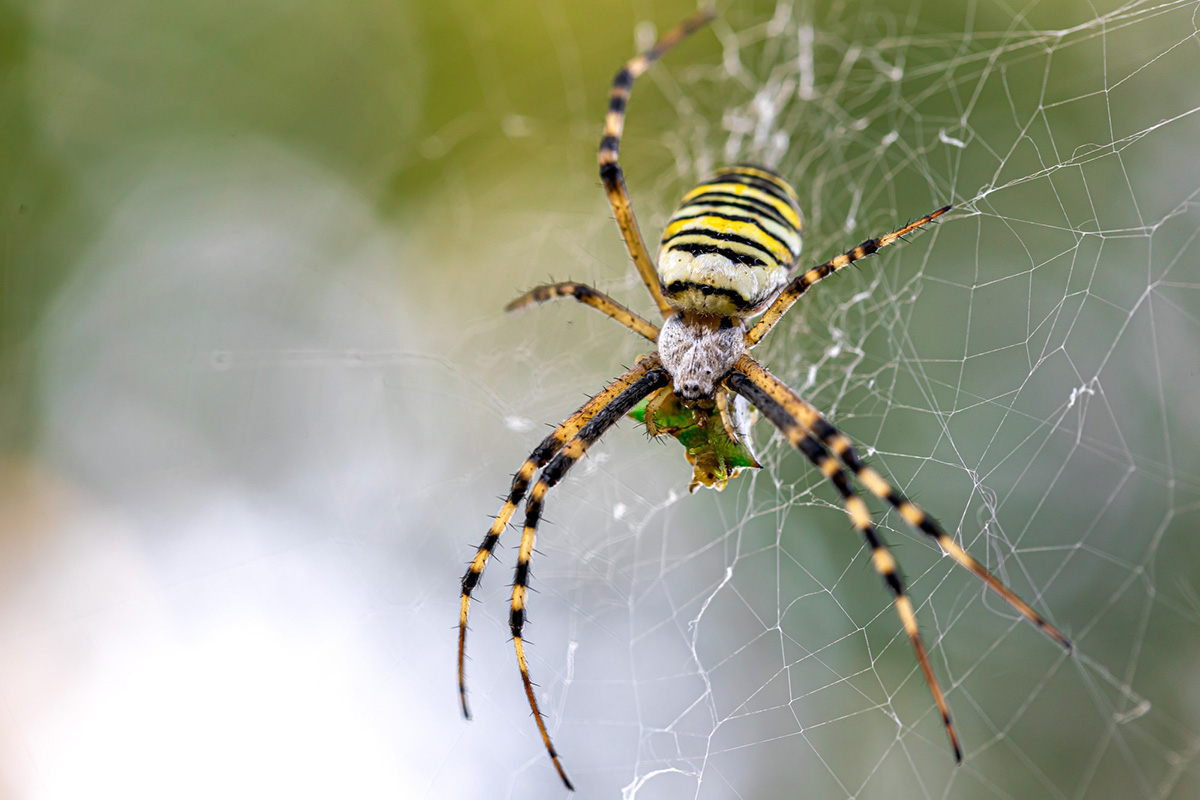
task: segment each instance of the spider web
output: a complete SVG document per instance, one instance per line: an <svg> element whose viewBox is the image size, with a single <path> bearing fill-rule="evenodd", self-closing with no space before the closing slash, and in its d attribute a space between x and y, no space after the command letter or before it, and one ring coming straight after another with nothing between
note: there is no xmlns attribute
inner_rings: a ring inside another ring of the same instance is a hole
<svg viewBox="0 0 1200 800"><path fill-rule="evenodd" d="M693 5L639 0L628 14L584 4L378 3L167 6L126 0L100 11L72 4L2 8L12 40L6 184L2 361L9 452L0 506L0 795L27 797L125 796L561 797L512 663L506 589L520 532L507 532L474 602L467 669L474 721L462 722L452 681L456 583L515 467L555 423L647 348L607 319L566 303L507 318L499 310L517 291L550 278L585 280L644 313L649 309L594 176L600 117L613 69ZM715 492L686 493L690 471L676 442L649 442L631 421L617 426L549 497L535 559L527 636L537 694L579 797L1176 798L1200 797L1200 550L1193 541L1200 501L1200 158L1200 3L806 1L722 6L718 19L637 83L621 155L643 231L652 242L681 194L721 162L763 160L793 180L806 218L805 260L814 263L951 201L956 209L926 231L818 285L755 353L858 443L864 457L1077 644L1068 656L879 503L870 504L900 564L967 755L958 768L889 597L829 485L761 420L755 431L763 469Z"/></svg>
<svg viewBox="0 0 1200 800"><path fill-rule="evenodd" d="M967 763L955 770L936 712L888 599L831 491L799 455L760 424L764 471L727 493L682 499L686 473L672 444L646 457L609 443L554 500L536 571L534 670L558 745L586 794L632 797L1188 797L1196 794L1199 735L1189 661L1196 654L1196 553L1189 540L1198 498L1196 391L1199 373L1196 280L1199 170L1187 143L1198 140L1197 48L1195 3L1037 4L1014 10L985 3L898 11L870 3L778 3L770 15L729 13L714 25L720 51L708 60L674 54L650 79L674 113L657 116L635 101L624 158L645 231L659 230L672 201L715 165L741 160L766 162L794 179L807 217L806 258L813 263L950 201L957 209L933 231L818 286L775 332L759 356L854 438L871 461L1010 585L1074 637L1078 652L1068 658L891 513L880 522L900 561L967 751ZM567 317L589 332L577 346L615 335L566 311L526 324L534 405L576 360L551 345ZM553 277L593 278L573 265ZM638 303L638 286L627 280L623 298Z"/></svg>

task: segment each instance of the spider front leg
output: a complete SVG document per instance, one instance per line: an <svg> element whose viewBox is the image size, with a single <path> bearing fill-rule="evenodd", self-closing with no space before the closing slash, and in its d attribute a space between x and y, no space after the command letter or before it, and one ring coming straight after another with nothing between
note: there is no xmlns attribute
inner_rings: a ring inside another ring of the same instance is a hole
<svg viewBox="0 0 1200 800"><path fill-rule="evenodd" d="M915 612L897 570L897 563L875 529L867 505L851 486L845 472L825 449L795 417L766 390L742 371L740 365L725 379L729 388L743 396L778 427L793 446L802 452L838 490L849 518L871 549L872 565L893 594L895 607L940 714L957 762L962 763L962 752L943 692L934 672L921 636Z"/></svg>
<svg viewBox="0 0 1200 800"><path fill-rule="evenodd" d="M1030 622L1069 651L1074 647L1068 638L991 573L947 534L935 520L907 499L876 471L863 463L849 439L820 414L818 410L797 395L755 361L747 356L737 366L755 383L765 390L823 445L830 449L868 491L891 505L912 526L936 541L942 550L962 566L974 574Z"/></svg>
<svg viewBox="0 0 1200 800"><path fill-rule="evenodd" d="M623 239L641 277L663 317L671 314L671 308L663 296L654 264L647 250L634 214L618 156L627 105L635 79L671 48L714 18L715 12L711 7L695 13L665 33L651 49L631 59L613 78L603 136L600 143L598 155L601 179Z"/></svg>
<svg viewBox="0 0 1200 800"><path fill-rule="evenodd" d="M868 240L856 247L820 265L812 267L796 277L786 286L766 310L745 338L745 347L752 347L759 343L797 300L815 283L895 242L911 232L925 225L949 211L953 207L948 205L884 236Z"/></svg>
<svg viewBox="0 0 1200 800"><path fill-rule="evenodd" d="M537 702L524 649L523 631L529 576L529 566L535 543L537 526L541 516L545 496L600 437L645 397L668 382L670 376L657 365L657 358L651 357L644 360L655 366L605 404L554 457L547 465L530 493L526 506L526 515L514 578L511 601L510 626L524 688L544 744L560 777L567 788L573 789L550 738L544 719Z"/></svg>
<svg viewBox="0 0 1200 800"><path fill-rule="evenodd" d="M563 422L539 444L514 475L510 491L501 510L490 527L462 579L462 585L457 660L458 685L462 710L466 718L470 718L465 686L465 643L471 594L481 578L485 567L501 534L507 526L518 504L523 500L536 471L541 468L572 439L598 414L625 391L658 366L656 357L642 358L637 365L615 380Z"/></svg>
<svg viewBox="0 0 1200 800"><path fill-rule="evenodd" d="M557 299L572 298L599 311L652 342L656 342L659 328L605 294L585 284L576 282L561 282L536 287L515 299L505 306L506 312L516 312Z"/></svg>

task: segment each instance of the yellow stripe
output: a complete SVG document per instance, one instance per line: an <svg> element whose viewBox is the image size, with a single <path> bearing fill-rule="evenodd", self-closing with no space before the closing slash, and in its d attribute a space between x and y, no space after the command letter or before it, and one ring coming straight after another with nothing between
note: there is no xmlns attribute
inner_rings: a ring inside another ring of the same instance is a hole
<svg viewBox="0 0 1200 800"><path fill-rule="evenodd" d="M523 529L522 540L519 548L518 559L518 563L526 563L531 560L536 534L536 529L527 526Z"/></svg>
<svg viewBox="0 0 1200 800"><path fill-rule="evenodd" d="M708 245L748 256L763 263L755 266L759 269L772 270L782 267L779 262L770 252L763 251L744 243L717 238L709 231L699 230L686 232L666 245L667 250L678 248L679 245L693 244ZM790 264L790 258L783 263Z"/></svg>
<svg viewBox="0 0 1200 800"><path fill-rule="evenodd" d="M490 550L479 549L473 559L470 566L470 571L477 574L483 571L490 555Z"/></svg>
<svg viewBox="0 0 1200 800"><path fill-rule="evenodd" d="M721 192L741 197L744 196L771 206L791 225L799 232L801 225L800 219L792 206L778 198L758 188L740 183L730 183L714 182L700 185L686 194L681 202L681 206L686 205L693 198L708 192Z"/></svg>
<svg viewBox="0 0 1200 800"><path fill-rule="evenodd" d="M967 553L955 542L947 535L944 534L938 537L939 546L949 555L961 564L969 568L982 568L975 559Z"/></svg>
<svg viewBox="0 0 1200 800"><path fill-rule="evenodd" d="M870 528L871 524L869 511L860 497L854 496L845 499L845 506L850 517L853 523L858 529L863 530Z"/></svg>
<svg viewBox="0 0 1200 800"><path fill-rule="evenodd" d="M790 197L799 204L799 198L792 186L775 173L749 166L722 167L716 171L716 175L739 174L758 178L768 181L782 189Z"/></svg>
<svg viewBox="0 0 1200 800"><path fill-rule="evenodd" d="M917 639L919 632L916 617L910 599L906 596L897 596L895 601L895 605L904 627L910 638Z"/></svg>
<svg viewBox="0 0 1200 800"><path fill-rule="evenodd" d="M925 519L925 514L910 502L904 502L898 507L898 511L907 522L915 527L919 527Z"/></svg>
<svg viewBox="0 0 1200 800"><path fill-rule="evenodd" d="M842 456L849 450L851 446L847 438L839 434L830 438L829 445L836 455Z"/></svg>
<svg viewBox="0 0 1200 800"><path fill-rule="evenodd" d="M774 237L785 245L793 256L797 256L802 249L802 239L800 233L793 228L760 211L732 205L709 198L698 202L687 203L676 210L671 218L671 222L687 217L692 217L704 214L715 214L727 216L753 217L758 226L766 230L767 234Z"/></svg>
<svg viewBox="0 0 1200 800"><path fill-rule="evenodd" d="M793 259L792 253L784 244L773 237L765 234L759 227L750 223L727 219L717 216L702 216L671 222L663 232L663 241L682 231L693 231L697 233L732 234L748 239L770 250L774 255L777 262L790 263ZM722 240L722 246L735 243ZM681 211L687 210L685 206Z"/></svg>
<svg viewBox="0 0 1200 800"><path fill-rule="evenodd" d="M882 499L887 497L891 490L890 485L874 470L869 467L860 471L857 477L866 488L873 494Z"/></svg>

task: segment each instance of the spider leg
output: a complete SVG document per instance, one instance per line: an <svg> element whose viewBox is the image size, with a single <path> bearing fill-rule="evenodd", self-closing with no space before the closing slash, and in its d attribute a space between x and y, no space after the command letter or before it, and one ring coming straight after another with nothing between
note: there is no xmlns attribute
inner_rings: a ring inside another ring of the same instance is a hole
<svg viewBox="0 0 1200 800"><path fill-rule="evenodd" d="M471 718L466 698L465 677L465 644L471 593L481 578L485 567L500 536L507 526L518 504L523 500L536 471L542 467L592 419L623 392L658 366L657 357L640 359L637 365L611 383L562 423L539 444L514 475L510 491L501 510L494 520L466 571L462 580L462 586L457 661L458 684L462 708L465 718Z"/></svg>
<svg viewBox="0 0 1200 800"><path fill-rule="evenodd" d="M973 573L1029 621L1066 649L1071 650L1073 646L1068 638L991 573L947 534L936 521L907 499L876 471L863 463L849 439L820 414L818 410L805 401L750 359L751 363L738 363L750 379L772 393L775 399L825 446L829 448L866 489L895 508L908 524L930 537L956 562Z"/></svg>
<svg viewBox="0 0 1200 800"><path fill-rule="evenodd" d="M696 30L711 21L716 13L711 7L694 13L662 36L651 49L633 58L615 75L612 85L603 136L600 143L598 157L601 178L620 231L640 276L661 313L666 316L672 312L661 291L655 266L648 252L635 217L621 167L618 162L618 152L625 119L626 107L635 79L666 52Z"/></svg>
<svg viewBox="0 0 1200 800"><path fill-rule="evenodd" d="M568 789L573 789L552 743L530 679L522 635L524 623L530 564L545 494L562 479L569 470L601 436L636 405L640 400L668 382L670 376L657 363L657 359L652 357L643 362L654 366L609 399L558 452L546 466L530 493L526 505L526 515L514 578L511 601L510 626L525 692L545 746L561 779Z"/></svg>
<svg viewBox="0 0 1200 800"><path fill-rule="evenodd" d="M646 406L643 418L647 434L651 439L665 434L665 431L659 430L655 421L663 404L674 395L669 386L664 388L656 391L650 398Z"/></svg>
<svg viewBox="0 0 1200 800"><path fill-rule="evenodd" d="M830 275L862 259L895 242L905 235L927 224L950 210L953 206L945 206L903 227L877 238L869 239L858 246L820 265L811 268L794 278L773 301L750 331L746 334L745 343L747 347L752 347L762 340L780 319L810 286Z"/></svg>
<svg viewBox="0 0 1200 800"><path fill-rule="evenodd" d="M940 714L957 762L962 763L962 752L945 697L933 669L921 636L914 608L897 571L897 563L875 528L866 504L851 486L845 472L798 419L767 390L743 371L740 364L726 379L729 388L745 397L787 436L788 440L810 460L834 486L842 497L845 510L855 528L861 533L871 550L872 564L894 596L894 604Z"/></svg>
<svg viewBox="0 0 1200 800"><path fill-rule="evenodd" d="M515 299L505 306L505 311L514 312L557 299L572 297L578 301L599 311L652 342L656 342L659 328L605 294L585 284L576 282L561 282L552 284L538 286Z"/></svg>

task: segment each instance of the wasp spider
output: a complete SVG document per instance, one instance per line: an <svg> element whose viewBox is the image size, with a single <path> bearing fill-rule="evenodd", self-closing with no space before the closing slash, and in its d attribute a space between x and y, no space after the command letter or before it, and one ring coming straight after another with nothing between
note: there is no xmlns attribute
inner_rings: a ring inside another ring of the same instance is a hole
<svg viewBox="0 0 1200 800"><path fill-rule="evenodd" d="M639 230L617 158L632 82L663 54L712 18L713 11L704 9L669 31L649 50L629 61L614 77L599 153L600 176L628 251L662 318L661 328L588 285L566 282L537 287L508 305L510 311L561 298L573 298L605 314L656 345L655 352L645 356L555 428L516 471L509 494L463 576L458 645L458 683L463 712L468 717L463 663L470 598L498 541L523 499L526 513L511 595L510 626L524 689L542 740L564 785L573 789L552 743L531 682L522 638L531 556L546 494L606 431L627 413L644 422L652 436L670 434L682 442L695 469L693 484L722 488L740 469L758 466L748 445L749 406L756 408L833 484L852 523L871 549L872 563L892 594L894 605L940 713L956 760L961 762L961 750L945 699L919 633L917 619L894 559L873 524L867 505L851 485L846 470L867 490L893 507L907 523L932 538L948 556L978 577L1023 616L1067 649L1069 640L972 557L932 519L861 461L850 441L813 407L756 361L749 353L811 285L919 229L950 210L950 205L802 272L796 268L802 229L797 194L781 176L762 166L739 165L717 170L716 175L687 193L662 234L657 263L651 260Z"/></svg>

